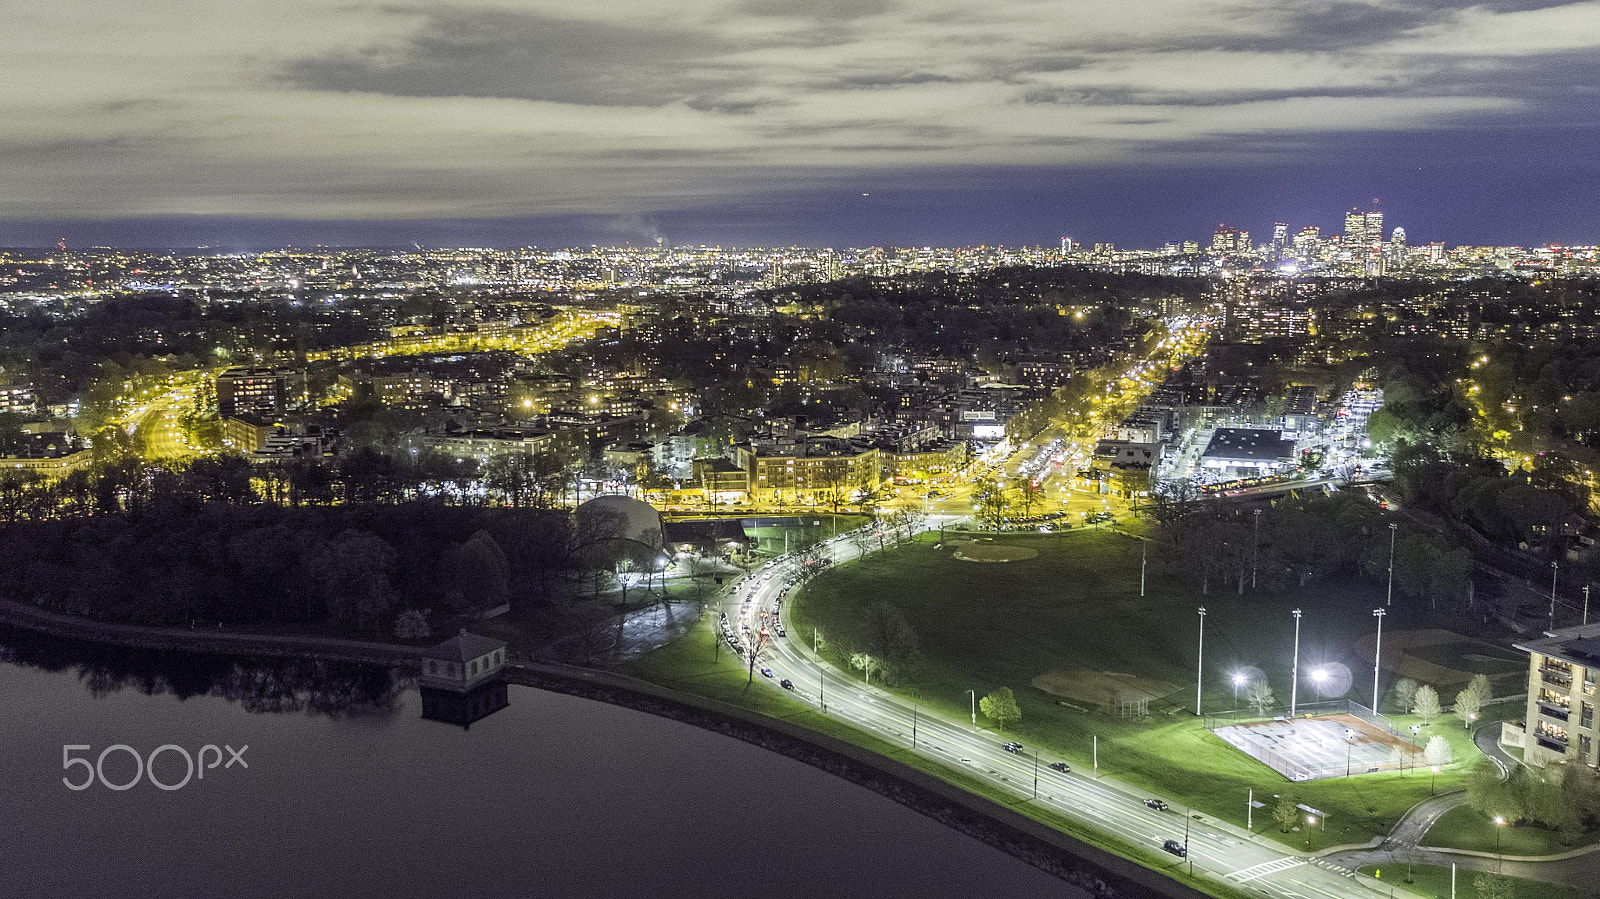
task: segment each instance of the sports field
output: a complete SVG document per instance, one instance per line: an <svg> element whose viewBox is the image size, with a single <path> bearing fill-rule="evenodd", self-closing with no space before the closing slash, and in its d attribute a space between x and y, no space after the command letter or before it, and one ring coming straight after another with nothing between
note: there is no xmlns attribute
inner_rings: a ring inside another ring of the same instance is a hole
<svg viewBox="0 0 1600 899"><path fill-rule="evenodd" d="M1097 752L1101 770L1243 825L1249 791L1270 796L1286 786L1283 777L1210 732L1194 717L1200 605L1206 606L1202 706L1207 715L1228 715L1248 698L1234 695L1232 674L1248 670L1272 687L1279 708L1288 706L1296 607L1303 610L1299 648L1302 672L1325 666L1345 672L1336 691L1300 683L1301 704L1349 698L1370 704L1372 657L1358 642L1373 632L1372 608L1383 603L1383 584L1335 578L1283 593L1212 589L1208 594L1160 569L1152 556L1140 596L1141 542L1116 532L1075 528L1067 533L994 535L947 533L944 545L935 534L835 567L808 585L787 610L801 632L817 627L825 655L846 672L867 603L881 599L898 608L915 634L921 658L894 676L888 687L964 720L974 691L980 697L999 687L1012 687L1024 717L1007 735L1067 756L1077 769L1091 768ZM1293 788L1301 799L1332 814L1328 831L1300 837L1318 845L1367 840L1435 787L1425 767L1344 779L1343 745L1339 746L1337 779L1303 781ZM1425 610L1397 602L1384 622L1386 655L1390 633L1426 627ZM1421 735L1444 734L1462 759L1474 750L1459 723L1441 719ZM1014 557L1013 546L1036 550L1036 557L981 563L959 559L985 546ZM1440 771L1436 786L1446 790L1465 769ZM1382 684L1386 695L1400 675L1386 669Z"/></svg>
<svg viewBox="0 0 1600 899"><path fill-rule="evenodd" d="M1286 718L1220 727L1213 731L1218 737L1294 781L1374 773L1416 767L1420 762L1420 751L1407 741L1353 714L1334 714L1329 716Z"/></svg>

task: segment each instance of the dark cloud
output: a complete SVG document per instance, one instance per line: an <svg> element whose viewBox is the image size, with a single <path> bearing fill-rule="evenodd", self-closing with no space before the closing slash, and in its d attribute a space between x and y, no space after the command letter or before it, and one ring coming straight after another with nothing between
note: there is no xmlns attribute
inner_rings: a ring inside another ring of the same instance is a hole
<svg viewBox="0 0 1600 899"><path fill-rule="evenodd" d="M706 109L739 109L742 102L718 99L740 86L739 75L702 66L700 61L729 48L700 29L639 26L581 21L485 10L440 10L433 13L399 49L369 47L345 53L296 60L285 67L282 75L296 87L322 90L367 92L408 97L462 97L522 99L597 106L657 106L691 101Z"/></svg>
<svg viewBox="0 0 1600 899"><path fill-rule="evenodd" d="M969 79L926 71L902 71L900 72L874 72L845 76L821 85L821 89L845 90L867 90L936 83L960 83Z"/></svg>
<svg viewBox="0 0 1600 899"><path fill-rule="evenodd" d="M1390 88L1364 87L1320 87L1279 90L1198 90L1178 92L1125 89L1093 89L1037 88L1029 89L1020 96L1023 103L1075 106L1126 106L1197 107L1203 108L1241 104L1317 98L1389 97L1411 93Z"/></svg>
<svg viewBox="0 0 1600 899"><path fill-rule="evenodd" d="M800 18L826 22L850 21L883 14L895 10L896 4L886 0L746 0L738 6L740 12L756 16L778 18Z"/></svg>

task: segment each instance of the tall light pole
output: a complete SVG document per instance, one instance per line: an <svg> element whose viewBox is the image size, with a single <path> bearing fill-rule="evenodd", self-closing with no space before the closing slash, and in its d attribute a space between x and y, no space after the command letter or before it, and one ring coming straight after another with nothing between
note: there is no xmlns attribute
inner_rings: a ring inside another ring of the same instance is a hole
<svg viewBox="0 0 1600 899"><path fill-rule="evenodd" d="M1197 657L1196 717L1201 717L1201 692L1203 676L1203 644L1204 624L1206 610L1203 606L1198 608L1199 620L1199 643Z"/></svg>
<svg viewBox="0 0 1600 899"><path fill-rule="evenodd" d="M1252 590L1256 589L1257 581L1257 567L1259 544L1259 525L1262 509L1254 509L1253 514L1254 528L1251 567L1251 586Z"/></svg>
<svg viewBox="0 0 1600 899"><path fill-rule="evenodd" d="M1590 590L1590 585L1586 584L1583 589L1584 601L1582 624L1587 625Z"/></svg>
<svg viewBox="0 0 1600 899"><path fill-rule="evenodd" d="M1386 606L1392 606L1392 593L1394 562L1395 538L1398 526L1398 523L1390 523L1389 528L1391 532L1391 543L1388 568L1388 585L1386 597Z"/></svg>
<svg viewBox="0 0 1600 899"><path fill-rule="evenodd" d="M1550 629L1554 631L1554 619L1556 599L1556 593L1558 570L1558 561L1551 561L1552 579L1550 598L1550 609L1549 613L1550 625Z"/></svg>
<svg viewBox="0 0 1600 899"><path fill-rule="evenodd" d="M1246 676L1242 673L1235 672L1232 676L1233 691L1235 699L1234 712L1236 717L1239 710L1239 689L1246 680Z"/></svg>
<svg viewBox="0 0 1600 899"><path fill-rule="evenodd" d="M1141 563L1140 596L1142 599L1145 595L1147 554L1148 540L1141 540Z"/></svg>
<svg viewBox="0 0 1600 899"><path fill-rule="evenodd" d="M975 731L977 730L976 723L976 703L975 690L969 690L969 695L971 698L971 715L972 725Z"/></svg>
<svg viewBox="0 0 1600 899"><path fill-rule="evenodd" d="M1381 662L1381 631L1382 621L1386 613L1383 608L1375 609L1373 613L1377 620L1377 635L1375 644L1374 682L1372 711L1376 713L1379 709L1379 673Z"/></svg>
<svg viewBox="0 0 1600 899"><path fill-rule="evenodd" d="M1297 702L1298 674L1298 648L1300 628L1300 622L1303 612L1297 608L1292 613L1295 620L1295 627L1294 646L1291 679L1291 701L1290 718L1292 719L1296 716Z"/></svg>

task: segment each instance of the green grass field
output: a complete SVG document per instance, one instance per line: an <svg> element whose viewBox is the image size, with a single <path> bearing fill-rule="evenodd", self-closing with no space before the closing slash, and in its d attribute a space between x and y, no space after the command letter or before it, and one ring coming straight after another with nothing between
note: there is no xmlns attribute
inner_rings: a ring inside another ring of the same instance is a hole
<svg viewBox="0 0 1600 899"><path fill-rule="evenodd" d="M1140 542L1111 532L1083 529L1055 535L997 534L994 540L1040 549L1037 559L995 565L954 561L949 547L935 549L936 535L832 569L813 582L789 608L798 633L816 627L833 640L829 654L840 664L864 600L885 599L900 609L917 635L924 658L891 686L954 717L967 715L969 688L981 695L1003 685L1015 690L1024 718L1010 735L1066 755L1081 769L1090 767L1092 741L1099 736L1100 770L1236 823L1245 824L1248 791L1262 802L1289 788L1305 803L1328 813L1326 828L1283 836L1300 849L1363 841L1391 826L1411 805L1431 795L1431 771L1414 771L1294 784L1211 736L1194 716L1198 606L1206 606L1204 708L1213 714L1233 708L1230 674L1249 665L1261 671L1287 706L1294 624L1290 609L1302 608L1300 658L1302 670L1327 666L1348 691L1325 697L1371 701L1372 659L1350 657L1347 647L1373 630L1372 608L1383 603L1382 584L1324 583L1287 595L1231 590L1204 595L1150 568L1145 598L1139 597ZM1149 704L1149 717L1138 720L1076 710L1029 684L1040 673L1073 669L1117 672L1171 685L1170 694ZM1445 717L1423 732L1446 734L1460 759L1476 755L1459 723ZM1420 617L1400 601L1388 611L1386 630L1420 625ZM1436 776L1440 792L1464 786L1465 766L1450 766ZM1256 810L1255 830L1277 829L1264 808ZM1308 678L1299 688L1302 705L1319 699Z"/></svg>
<svg viewBox="0 0 1600 899"><path fill-rule="evenodd" d="M1484 852L1498 852L1505 855L1537 856L1555 854L1571 849L1571 845L1563 844L1557 832L1534 826L1498 826L1470 807L1461 806L1444 814L1429 831L1423 841L1424 845L1443 848L1456 848Z"/></svg>
<svg viewBox="0 0 1600 899"><path fill-rule="evenodd" d="M1438 897L1446 899L1451 896L1451 868L1428 865L1387 864L1360 867L1361 873L1376 876L1384 883L1402 888L1423 897ZM1491 875L1502 879L1509 886L1511 899L1565 899L1581 895L1560 886L1520 878ZM1484 894L1477 889L1480 873L1463 870L1457 872L1455 896L1459 899L1480 899Z"/></svg>

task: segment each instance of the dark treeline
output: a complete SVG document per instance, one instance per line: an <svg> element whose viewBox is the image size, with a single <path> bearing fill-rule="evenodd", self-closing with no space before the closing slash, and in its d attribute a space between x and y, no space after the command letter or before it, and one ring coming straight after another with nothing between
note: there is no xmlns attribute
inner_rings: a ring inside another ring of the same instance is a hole
<svg viewBox="0 0 1600 899"><path fill-rule="evenodd" d="M551 600L580 564L583 548L563 511L450 506L429 500L390 505L364 504L297 508L212 502L154 503L137 511L13 523L0 534L0 595L59 611L118 621L165 624L330 621L350 630L376 636L402 611L428 609L439 615L511 601L534 604Z"/></svg>
<svg viewBox="0 0 1600 899"><path fill-rule="evenodd" d="M1393 519L1385 514L1361 492L1284 497L1255 516L1255 509L1169 493L1155 498L1146 513L1158 522L1152 557L1206 591L1259 589L1276 593L1339 577L1386 577ZM1473 557L1447 537L1409 524L1394 533L1394 587L1396 594L1426 600L1431 607L1466 609Z"/></svg>
<svg viewBox="0 0 1600 899"><path fill-rule="evenodd" d="M239 704L248 712L263 713L302 711L330 716L389 715L399 711L399 698L407 682L392 669L297 659L238 658L198 654L174 654L66 639L0 627L0 661L55 672L73 670L96 697L127 688L149 695L171 695L181 700L199 696L214 696Z"/></svg>

